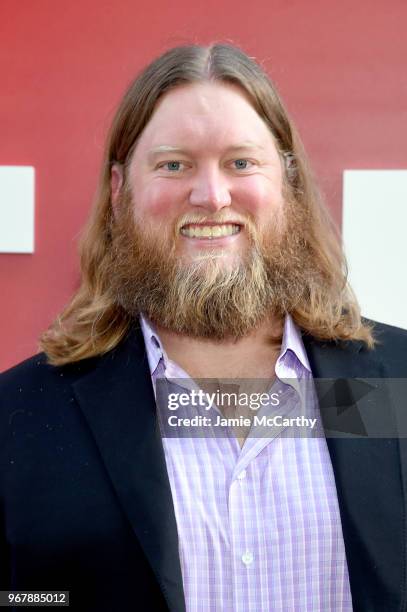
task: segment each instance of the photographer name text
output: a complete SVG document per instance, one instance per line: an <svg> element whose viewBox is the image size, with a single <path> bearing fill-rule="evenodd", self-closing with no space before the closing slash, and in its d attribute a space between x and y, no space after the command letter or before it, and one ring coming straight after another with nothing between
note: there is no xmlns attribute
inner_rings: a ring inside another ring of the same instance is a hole
<svg viewBox="0 0 407 612"><path fill-rule="evenodd" d="M304 427L312 429L316 426L317 418L308 418L303 415L289 418L281 415L269 416L262 416L254 415L253 422L250 418L242 416L236 417L224 417L218 414L215 420L207 416L197 415L191 418L179 417L172 415L168 419L168 425L172 427L189 427L193 428L210 427L249 427L253 425L263 427Z"/></svg>

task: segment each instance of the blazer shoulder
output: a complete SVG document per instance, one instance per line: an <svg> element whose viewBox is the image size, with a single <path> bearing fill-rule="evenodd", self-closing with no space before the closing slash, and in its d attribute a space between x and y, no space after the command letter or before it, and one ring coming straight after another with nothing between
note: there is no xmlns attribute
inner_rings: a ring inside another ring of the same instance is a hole
<svg viewBox="0 0 407 612"><path fill-rule="evenodd" d="M89 360L60 366L54 366L48 363L45 353L40 353L27 359L6 371L0 374L0 454L7 446L7 441L13 443L11 423L18 422L21 430L31 435L33 427L40 427L42 423L52 422L49 419L63 423L65 411L71 412L74 405L72 385L82 374L87 372L90 366Z"/></svg>
<svg viewBox="0 0 407 612"><path fill-rule="evenodd" d="M373 335L377 343L377 347L388 347L392 350L403 349L407 349L407 330L394 326L380 322L371 320L365 320L373 325Z"/></svg>
<svg viewBox="0 0 407 612"><path fill-rule="evenodd" d="M23 392L38 391L60 392L62 388L73 383L105 364L109 366L115 362L125 364L132 360L136 363L139 359L144 358L145 349L140 330L130 330L124 339L113 349L106 353L58 366L52 365L48 362L47 355L43 352L34 355L0 374L0 404L3 397L16 398Z"/></svg>
<svg viewBox="0 0 407 612"><path fill-rule="evenodd" d="M373 335L376 341L373 351L376 357L383 363L391 377L407 377L407 330L380 322L374 321L367 321L373 324Z"/></svg>
<svg viewBox="0 0 407 612"><path fill-rule="evenodd" d="M35 384L35 381L40 379L49 374L52 367L47 362L46 355L43 353L39 353L17 364L0 374L0 397L2 397L13 389L18 389L21 385L30 384Z"/></svg>
<svg viewBox="0 0 407 612"><path fill-rule="evenodd" d="M45 397L55 394L60 395L73 382L89 369L91 359L62 366L55 366L50 364L45 353L38 353L25 360L0 374L0 406L5 405L9 407L17 407L29 397L41 395Z"/></svg>
<svg viewBox="0 0 407 612"><path fill-rule="evenodd" d="M62 372L62 368L56 367L49 364L45 353L39 353L26 359L0 374L0 389L1 395L24 386L34 386L42 381L46 379L51 379Z"/></svg>

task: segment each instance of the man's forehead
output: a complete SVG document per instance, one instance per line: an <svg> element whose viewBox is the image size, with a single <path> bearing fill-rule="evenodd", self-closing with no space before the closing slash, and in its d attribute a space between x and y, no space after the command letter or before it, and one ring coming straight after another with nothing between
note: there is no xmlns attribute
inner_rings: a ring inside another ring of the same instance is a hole
<svg viewBox="0 0 407 612"><path fill-rule="evenodd" d="M222 84L205 83L181 86L167 92L159 102L154 112L139 138L135 150L135 156L141 153L144 159L154 160L165 154L183 154L188 155L210 153L222 155L235 152L263 154L265 151L275 158L277 143L270 129L238 87ZM200 102L201 93L205 101L203 106Z"/></svg>
<svg viewBox="0 0 407 612"><path fill-rule="evenodd" d="M266 123L253 106L247 95L238 87L232 85L216 84L192 84L178 87L166 93L158 102L145 128L146 133L163 129L170 134L181 129L186 131L205 130L212 126L216 129L237 132L239 141L250 139L250 132L264 129ZM247 124L248 130L244 130Z"/></svg>

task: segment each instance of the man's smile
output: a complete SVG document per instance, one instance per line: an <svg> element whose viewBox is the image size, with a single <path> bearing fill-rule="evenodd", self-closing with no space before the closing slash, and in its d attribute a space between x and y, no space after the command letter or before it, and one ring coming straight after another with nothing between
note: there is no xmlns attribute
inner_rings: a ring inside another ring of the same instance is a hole
<svg viewBox="0 0 407 612"><path fill-rule="evenodd" d="M241 224L225 223L221 224L213 223L207 223L203 224L188 224L182 227L180 230L181 235L189 239L210 240L229 237L239 234L242 228Z"/></svg>

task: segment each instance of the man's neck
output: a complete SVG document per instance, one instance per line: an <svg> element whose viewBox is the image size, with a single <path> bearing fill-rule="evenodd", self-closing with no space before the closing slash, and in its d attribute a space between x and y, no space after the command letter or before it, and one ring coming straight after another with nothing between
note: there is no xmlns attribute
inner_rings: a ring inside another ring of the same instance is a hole
<svg viewBox="0 0 407 612"><path fill-rule="evenodd" d="M255 330L243 338L218 341L196 338L176 333L155 324L155 326L168 357L179 365L193 378L215 378L219 379L232 378L268 378L274 375L274 366L279 354L281 343L272 338L282 338L283 320L270 318L265 321Z"/></svg>
<svg viewBox="0 0 407 612"><path fill-rule="evenodd" d="M158 333L164 349L170 359L177 363L196 383L204 392L211 393L218 391L229 393L264 393L269 390L275 375L275 365L281 349L281 341L274 338L282 338L284 320L269 319L255 330L246 336L238 340L213 341L205 339L200 339L175 333L156 324L155 327ZM235 417L241 415L251 419L253 414L249 407L233 406L218 406L225 417ZM241 448L248 434L249 428L245 431L240 426L235 433Z"/></svg>

